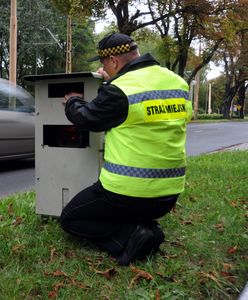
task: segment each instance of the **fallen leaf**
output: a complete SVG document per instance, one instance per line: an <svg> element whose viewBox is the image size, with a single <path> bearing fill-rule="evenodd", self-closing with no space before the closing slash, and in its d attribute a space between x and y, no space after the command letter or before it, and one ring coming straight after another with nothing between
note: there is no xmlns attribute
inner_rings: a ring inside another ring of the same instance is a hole
<svg viewBox="0 0 248 300"><path fill-rule="evenodd" d="M71 285L72 285L82 289L90 289L88 288L90 287L85 284L79 281L72 279L71 278L71 283L70 281Z"/></svg>
<svg viewBox="0 0 248 300"><path fill-rule="evenodd" d="M205 260L201 259L203 260L199 260L198 265L202 267L205 265Z"/></svg>
<svg viewBox="0 0 248 300"><path fill-rule="evenodd" d="M184 247L184 244L178 241L172 241L169 243L173 246L180 247Z"/></svg>
<svg viewBox="0 0 248 300"><path fill-rule="evenodd" d="M161 255L167 259L173 259L178 257L178 255L176 254L172 255Z"/></svg>
<svg viewBox="0 0 248 300"><path fill-rule="evenodd" d="M48 295L49 299L55 299L57 296L59 289L68 286L72 286L77 287L83 289L89 289L89 286L88 286L81 282L69 277L65 272L59 270L49 273L45 273L45 275L49 275L57 277L63 277L65 281L61 282L61 281L56 283L53 285L53 289Z"/></svg>
<svg viewBox="0 0 248 300"><path fill-rule="evenodd" d="M219 224L215 224L214 226L219 232L223 232L225 228L224 223L217 223Z"/></svg>
<svg viewBox="0 0 248 300"><path fill-rule="evenodd" d="M168 282L176 282L176 279L172 276L173 277L169 277L165 275L160 273L161 272L156 272L155 274L159 276L164 280Z"/></svg>
<svg viewBox="0 0 248 300"><path fill-rule="evenodd" d="M190 196L189 199L190 201L195 202L197 201L197 198L194 196Z"/></svg>
<svg viewBox="0 0 248 300"><path fill-rule="evenodd" d="M96 273L103 276L104 277L108 279L110 279L117 274L117 272L115 268L112 268L108 269L104 271L95 270Z"/></svg>
<svg viewBox="0 0 248 300"><path fill-rule="evenodd" d="M15 226L16 226L22 223L23 219L21 217L17 217L13 220L12 224Z"/></svg>
<svg viewBox="0 0 248 300"><path fill-rule="evenodd" d="M238 247L237 248L237 244L236 246L229 248L228 251L229 254L232 254L236 252Z"/></svg>
<svg viewBox="0 0 248 300"><path fill-rule="evenodd" d="M229 282L234 283L236 282L236 278L232 273L228 272L222 272L224 271L220 272L221 275L226 278Z"/></svg>
<svg viewBox="0 0 248 300"><path fill-rule="evenodd" d="M191 220L184 220L181 222L185 225L192 225L193 223L193 221Z"/></svg>
<svg viewBox="0 0 248 300"><path fill-rule="evenodd" d="M51 248L50 255L50 262L54 261L57 256L57 252L56 248Z"/></svg>
<svg viewBox="0 0 248 300"><path fill-rule="evenodd" d="M216 272L208 272L210 273L202 272L197 273L201 276L199 277L201 277L208 280L209 279L213 281L220 287L221 287L221 285L218 280Z"/></svg>
<svg viewBox="0 0 248 300"><path fill-rule="evenodd" d="M55 271L50 273L48 272L43 273L47 276L52 275L50 276L59 277L64 277L68 278L69 277L65 272L58 270Z"/></svg>
<svg viewBox="0 0 248 300"><path fill-rule="evenodd" d="M161 299L159 290L156 290L155 295L155 300L160 300Z"/></svg>
<svg viewBox="0 0 248 300"><path fill-rule="evenodd" d="M172 213L176 213L177 211L176 205L174 205L171 210Z"/></svg>
<svg viewBox="0 0 248 300"><path fill-rule="evenodd" d="M56 291L50 291L48 294L48 298L51 299L56 299L58 295Z"/></svg>
<svg viewBox="0 0 248 300"><path fill-rule="evenodd" d="M8 212L9 216L13 216L14 212L13 207L13 203L10 203L8 206Z"/></svg>
<svg viewBox="0 0 248 300"><path fill-rule="evenodd" d="M53 290L57 291L61 288L65 286L65 283L63 282L58 282L53 285Z"/></svg>
<svg viewBox="0 0 248 300"><path fill-rule="evenodd" d="M103 257L99 256L93 261L92 258L88 257L86 257L86 260L89 266L89 267L92 271L96 271L94 270L100 268L98 267L102 265Z"/></svg>
<svg viewBox="0 0 248 300"><path fill-rule="evenodd" d="M58 282L52 285L53 289L53 290L48 293L48 298L51 299L55 299L57 298L59 289L60 289L65 286L64 282Z"/></svg>
<svg viewBox="0 0 248 300"><path fill-rule="evenodd" d="M19 252L25 248L25 245L21 244L17 244L13 246L12 247L12 251L15 253Z"/></svg>
<svg viewBox="0 0 248 300"><path fill-rule="evenodd" d="M233 265L232 264L224 263L222 264L225 271L229 270L233 268Z"/></svg>
<svg viewBox="0 0 248 300"><path fill-rule="evenodd" d="M71 258L75 257L75 253L73 251L69 250L65 252L64 255L66 258Z"/></svg>
<svg viewBox="0 0 248 300"><path fill-rule="evenodd" d="M149 281L153 280L153 276L149 273L145 271L139 269L133 266L131 266L131 270L135 273L136 273L136 275L131 281L129 285L129 288L131 288L135 285L136 285L139 280L144 279L148 281Z"/></svg>
<svg viewBox="0 0 248 300"><path fill-rule="evenodd" d="M230 203L232 207L236 208L238 205L236 201L231 201L231 203Z"/></svg>

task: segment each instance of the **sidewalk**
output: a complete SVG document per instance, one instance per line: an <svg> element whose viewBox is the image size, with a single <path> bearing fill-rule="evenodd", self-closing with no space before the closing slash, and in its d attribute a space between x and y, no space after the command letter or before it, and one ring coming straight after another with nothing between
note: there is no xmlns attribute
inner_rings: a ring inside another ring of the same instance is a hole
<svg viewBox="0 0 248 300"><path fill-rule="evenodd" d="M236 150L248 151L248 143L243 143L235 145L234 145L222 148L219 149L211 152L212 153L214 153L222 151L238 151Z"/></svg>
<svg viewBox="0 0 248 300"><path fill-rule="evenodd" d="M248 150L248 143L242 143L244 144L240 144L232 146L226 148L227 151L240 150Z"/></svg>

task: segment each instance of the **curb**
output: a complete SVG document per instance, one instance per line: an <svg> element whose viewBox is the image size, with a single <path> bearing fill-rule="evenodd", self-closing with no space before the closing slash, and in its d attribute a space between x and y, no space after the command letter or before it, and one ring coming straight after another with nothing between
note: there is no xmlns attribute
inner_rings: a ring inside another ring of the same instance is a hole
<svg viewBox="0 0 248 300"><path fill-rule="evenodd" d="M248 151L248 143L239 143L241 144L237 144L221 148L210 152L211 153L215 153L223 151Z"/></svg>

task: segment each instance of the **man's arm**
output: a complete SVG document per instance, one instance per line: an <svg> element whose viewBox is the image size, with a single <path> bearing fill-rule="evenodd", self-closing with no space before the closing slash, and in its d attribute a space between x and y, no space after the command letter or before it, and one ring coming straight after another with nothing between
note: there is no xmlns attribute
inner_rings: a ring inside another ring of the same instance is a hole
<svg viewBox="0 0 248 300"><path fill-rule="evenodd" d="M86 102L80 97L76 96L72 96L66 101L65 106L65 113L68 119L74 124L83 128L84 129L97 132L100 131L105 131L117 126L124 122L127 116L128 112L128 101L126 95L117 87L110 84L104 85L99 88L98 92L98 96L90 102Z"/></svg>

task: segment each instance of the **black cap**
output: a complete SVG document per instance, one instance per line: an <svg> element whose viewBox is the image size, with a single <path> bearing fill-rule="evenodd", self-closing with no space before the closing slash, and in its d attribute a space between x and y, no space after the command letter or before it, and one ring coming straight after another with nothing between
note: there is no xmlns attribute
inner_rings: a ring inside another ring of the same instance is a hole
<svg viewBox="0 0 248 300"><path fill-rule="evenodd" d="M112 55L115 55L127 53L135 49L137 49L137 45L135 44L133 39L129 36L124 34L118 33L113 33L106 36L99 42L98 47L98 55L91 58L86 61L90 62L95 61L104 58L108 57Z"/></svg>

